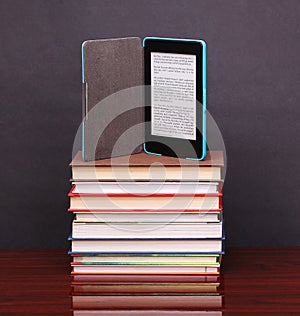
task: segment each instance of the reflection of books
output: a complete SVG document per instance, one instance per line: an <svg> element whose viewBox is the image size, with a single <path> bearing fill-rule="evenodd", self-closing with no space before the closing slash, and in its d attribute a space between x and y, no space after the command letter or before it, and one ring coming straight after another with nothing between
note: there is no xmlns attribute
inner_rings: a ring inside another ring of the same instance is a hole
<svg viewBox="0 0 300 316"><path fill-rule="evenodd" d="M174 310L179 309L188 309L192 310L199 309L214 309L222 307L222 296L213 294L205 295L196 295L192 294L184 295L180 294L164 295L147 295L138 294L134 295L73 295L72 297L74 309L126 309L170 309Z"/></svg>
<svg viewBox="0 0 300 316"><path fill-rule="evenodd" d="M173 311L153 310L143 310L142 313L143 316L199 316L221 316L223 315L222 311L190 311L192 310L186 311L179 311L171 310ZM141 310L96 310L92 311L88 310L74 310L73 313L74 316L97 316L95 315L104 316L140 316L141 314Z"/></svg>
<svg viewBox="0 0 300 316"><path fill-rule="evenodd" d="M140 153L129 156L125 156L86 162L82 161L81 156L81 152L77 153L70 165L72 169L72 177L74 181L104 180L107 181L130 181L134 180L169 181L218 181L222 180L221 168L225 165L222 151L213 151L208 154L206 159L202 161L182 159L171 157L148 155L144 153Z"/></svg>
<svg viewBox="0 0 300 316"><path fill-rule="evenodd" d="M216 293L219 283L160 283L155 284L147 283L149 284L137 283L130 283L126 284L96 284L92 285L88 284L78 285L73 285L73 294L87 293L91 294L93 293L110 294L108 293L114 294L129 293L133 294L152 293L191 293Z"/></svg>
<svg viewBox="0 0 300 316"><path fill-rule="evenodd" d="M168 275L167 274L161 275L145 275L141 274L137 275L130 275L126 274L122 275L86 275L73 275L72 277L73 279L72 284L105 284L109 283L114 284L124 284L137 282L138 283L152 283L150 284L157 283L204 283L218 283L221 281L217 275L182 275L178 274Z"/></svg>
<svg viewBox="0 0 300 316"><path fill-rule="evenodd" d="M99 264L88 264L88 265L72 263L73 271L75 273L83 273L116 274L173 274L171 273L179 274L211 274L218 273L220 268L219 264L212 265L208 266L194 265L186 266L188 265L173 265L169 263L168 265L131 265L127 264L119 265L111 265L107 264L103 265Z"/></svg>

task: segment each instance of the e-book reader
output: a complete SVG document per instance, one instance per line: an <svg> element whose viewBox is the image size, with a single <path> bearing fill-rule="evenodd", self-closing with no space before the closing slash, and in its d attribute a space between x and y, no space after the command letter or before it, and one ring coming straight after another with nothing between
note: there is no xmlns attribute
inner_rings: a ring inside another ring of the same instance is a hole
<svg viewBox="0 0 300 316"><path fill-rule="evenodd" d="M149 154L172 156L189 159L204 159L206 154L206 57L206 43L202 40L194 40L148 37L143 40L144 52L145 105L145 136L144 151Z"/></svg>

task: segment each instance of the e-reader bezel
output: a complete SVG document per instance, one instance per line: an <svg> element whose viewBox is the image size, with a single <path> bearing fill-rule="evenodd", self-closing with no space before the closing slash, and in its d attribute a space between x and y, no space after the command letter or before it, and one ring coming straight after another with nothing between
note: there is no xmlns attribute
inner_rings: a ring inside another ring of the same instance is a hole
<svg viewBox="0 0 300 316"><path fill-rule="evenodd" d="M206 154L206 43L202 40L189 40L181 39L159 38L148 37L143 40L144 54L144 76L146 89L145 90L145 136L144 151L149 154L172 156L176 156L181 158L201 160L205 158ZM151 52L182 54L187 54L196 56L196 99L200 104L196 103L196 140L183 139L152 135L151 132L151 92L149 87L151 86Z"/></svg>

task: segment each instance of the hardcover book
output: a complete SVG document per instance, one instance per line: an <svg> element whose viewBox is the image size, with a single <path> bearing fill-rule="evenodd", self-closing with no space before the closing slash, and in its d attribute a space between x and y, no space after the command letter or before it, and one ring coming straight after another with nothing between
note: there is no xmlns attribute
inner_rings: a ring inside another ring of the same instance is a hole
<svg viewBox="0 0 300 316"><path fill-rule="evenodd" d="M222 181L222 168L224 165L224 156L222 151L212 151L207 153L207 158L202 161L182 159L173 157L149 155L144 153L140 153L126 156L103 159L87 162L82 160L80 150L70 164L72 171L72 181L132 181L182 181Z"/></svg>

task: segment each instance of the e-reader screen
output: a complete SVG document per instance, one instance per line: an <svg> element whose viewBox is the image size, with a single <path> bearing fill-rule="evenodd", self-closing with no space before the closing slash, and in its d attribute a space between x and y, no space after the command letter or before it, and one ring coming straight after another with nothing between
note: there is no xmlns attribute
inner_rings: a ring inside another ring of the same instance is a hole
<svg viewBox="0 0 300 316"><path fill-rule="evenodd" d="M146 140L144 146L146 152L160 155L175 156L183 158L189 158L204 159L206 150L205 137L205 111L203 102L205 102L205 44L203 41L191 40L181 40L153 38L145 38L144 43L145 83L146 87L145 100L146 104L145 109L145 116L146 122L145 134Z"/></svg>
<svg viewBox="0 0 300 316"><path fill-rule="evenodd" d="M196 56L194 55L167 53L151 52L151 75L152 81L151 98L152 102L151 107L151 133L152 135L194 140L196 139Z"/></svg>

